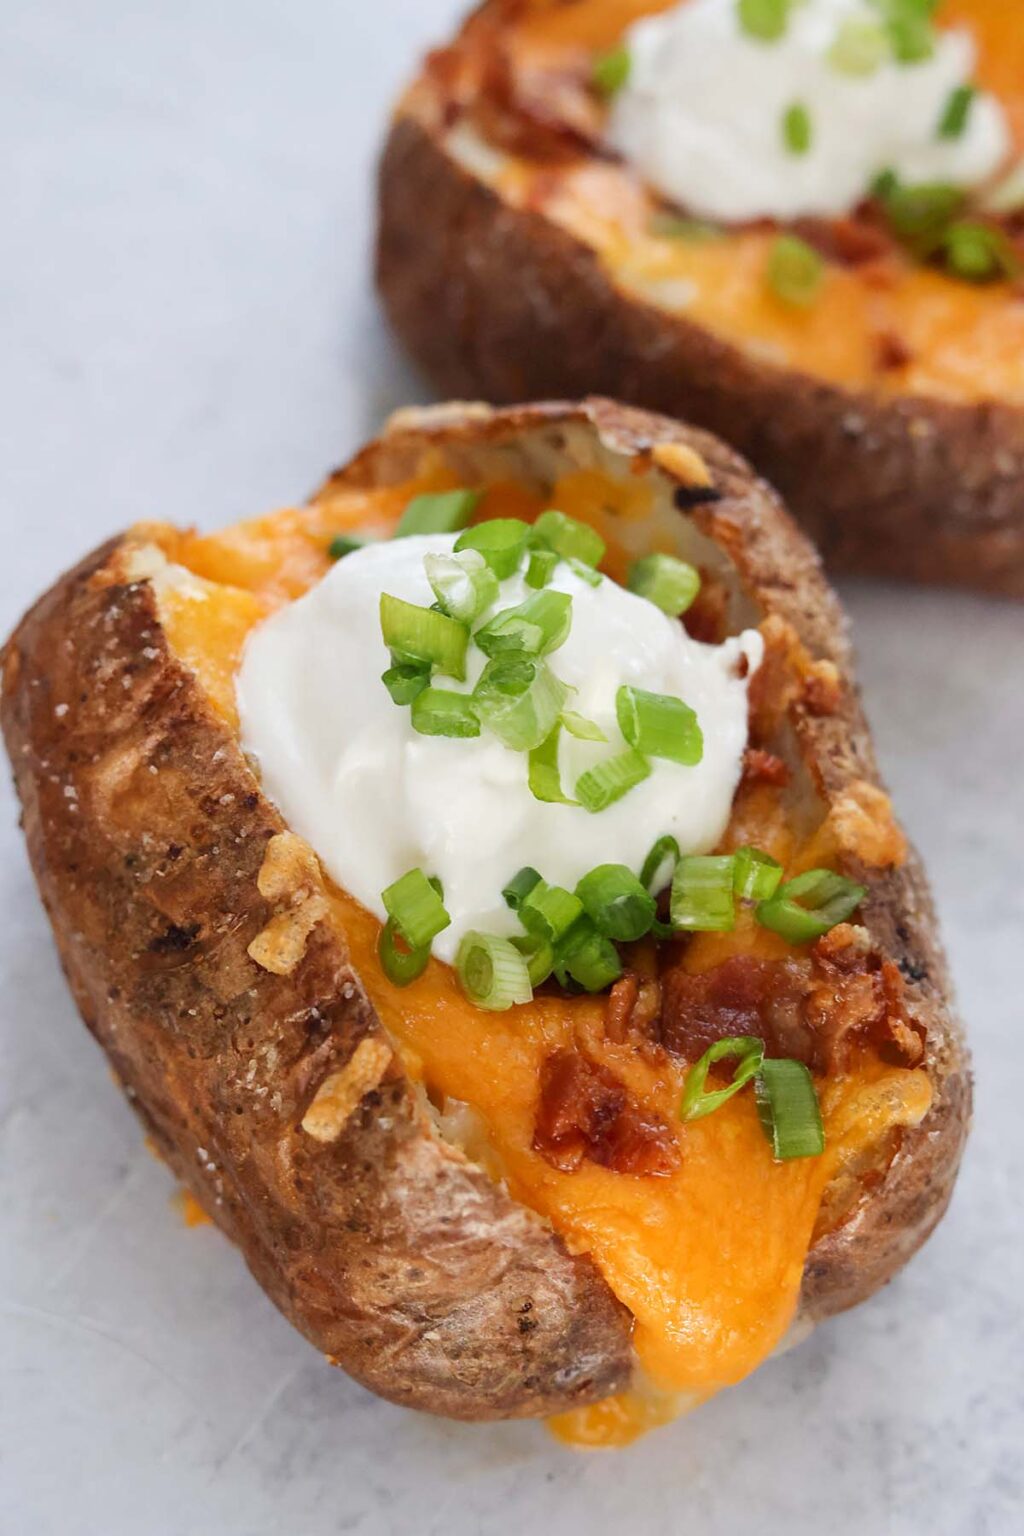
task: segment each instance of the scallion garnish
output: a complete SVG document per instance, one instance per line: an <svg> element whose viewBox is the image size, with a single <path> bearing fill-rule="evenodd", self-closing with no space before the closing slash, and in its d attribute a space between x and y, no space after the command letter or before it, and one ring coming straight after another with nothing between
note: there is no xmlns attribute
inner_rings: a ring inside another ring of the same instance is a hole
<svg viewBox="0 0 1024 1536"><path fill-rule="evenodd" d="M482 496L482 491L461 489L448 492L425 494L414 497L407 505L395 529L394 537L454 532L465 527Z"/></svg>
<svg viewBox="0 0 1024 1536"><path fill-rule="evenodd" d="M548 654L562 645L570 632L572 620L572 596L560 591L544 590L534 593L517 606L500 611L473 635L475 643L489 657L514 652L535 656Z"/></svg>
<svg viewBox="0 0 1024 1536"><path fill-rule="evenodd" d="M760 1038L749 1036L725 1037L715 1042L688 1071L680 1107L680 1118L684 1121L697 1120L717 1110L754 1078L761 1069L764 1061L764 1043ZM738 1063L730 1083L726 1088L705 1092L705 1086L710 1065L726 1059L735 1059Z"/></svg>
<svg viewBox="0 0 1024 1536"><path fill-rule="evenodd" d="M469 637L468 628L438 611L409 603L390 594L382 593L380 600L380 616L383 638L396 663L415 661L428 662L440 672L460 680L465 678L465 660Z"/></svg>
<svg viewBox="0 0 1024 1536"><path fill-rule="evenodd" d="M700 589L701 582L699 573L692 565L667 554L653 554L635 561L630 567L627 580L628 589L652 602L671 617L678 617L691 606Z"/></svg>
<svg viewBox="0 0 1024 1536"><path fill-rule="evenodd" d="M755 1092L759 1117L765 1133L772 1145L774 1157L779 1161L820 1155L826 1145L819 1103L812 1078L806 1066L796 1060L769 1058L763 1062L755 1081Z"/></svg>
<svg viewBox="0 0 1024 1536"><path fill-rule="evenodd" d="M815 301L824 279L825 265L822 256L801 238L791 234L779 234L771 245L766 270L766 279L773 293L785 303L798 307L807 307Z"/></svg>
<svg viewBox="0 0 1024 1536"><path fill-rule="evenodd" d="M456 968L462 987L470 1001L480 1008L492 1011L502 1011L514 1005L529 1002L533 996L526 959L508 939L471 931L462 938L456 961Z"/></svg>
<svg viewBox="0 0 1024 1536"><path fill-rule="evenodd" d="M435 937L451 924L438 887L418 868L413 868L382 892L381 900L398 933L413 951L430 945Z"/></svg>
<svg viewBox="0 0 1024 1536"><path fill-rule="evenodd" d="M1014 278L1021 274L1022 264L1013 246L1002 231L982 223L964 220L950 224L943 237L943 250L946 266L956 276L967 281L984 282L1002 278Z"/></svg>
<svg viewBox="0 0 1024 1536"><path fill-rule="evenodd" d="M619 92L627 83L631 70L631 56L626 48L621 46L599 55L593 61L591 72L591 79L594 86L603 96L610 98Z"/></svg>
<svg viewBox="0 0 1024 1536"><path fill-rule="evenodd" d="M576 803L562 791L559 763L560 724L556 726L545 741L528 753L528 786L532 794L541 802L557 804L572 805Z"/></svg>
<svg viewBox="0 0 1024 1536"><path fill-rule="evenodd" d="M429 685L431 670L429 663L422 662L396 663L382 674L382 680L395 704L401 706L410 705Z"/></svg>
<svg viewBox="0 0 1024 1536"><path fill-rule="evenodd" d="M641 938L649 931L655 915L655 901L629 868L620 864L603 864L589 871L577 884L576 892L587 914L600 934L618 942L630 942Z"/></svg>
<svg viewBox="0 0 1024 1536"><path fill-rule="evenodd" d="M563 559L580 561L586 567L596 567L604 556L606 547L605 542L598 532L589 525L556 510L546 510L538 517L532 528L531 543L548 547Z"/></svg>
<svg viewBox="0 0 1024 1536"><path fill-rule="evenodd" d="M364 547L366 540L354 536L343 534L338 534L330 541L327 552L330 559L336 561Z"/></svg>
<svg viewBox="0 0 1024 1536"><path fill-rule="evenodd" d="M542 936L535 934L526 934L512 937L510 941L513 946L523 957L526 962L531 986L535 989L548 979L554 969L555 955L553 946Z"/></svg>
<svg viewBox="0 0 1024 1536"><path fill-rule="evenodd" d="M783 866L771 856L752 846L742 846L734 852L733 885L735 894L742 899L757 902L767 900L774 895L782 879Z"/></svg>
<svg viewBox="0 0 1024 1536"><path fill-rule="evenodd" d="M733 886L733 858L726 855L690 855L680 858L673 875L670 908L673 927L688 931L730 931L734 927L735 917Z"/></svg>
<svg viewBox="0 0 1024 1536"><path fill-rule="evenodd" d="M472 696L454 691L428 686L412 699L411 723L414 730L423 735L467 739L478 737L481 731L480 720L474 708Z"/></svg>
<svg viewBox="0 0 1024 1536"><path fill-rule="evenodd" d="M957 87L950 93L940 118L937 131L940 138L952 139L961 138L965 131L976 94L976 88L968 83Z"/></svg>
<svg viewBox="0 0 1024 1536"><path fill-rule="evenodd" d="M378 942L378 956L386 976L395 986L407 986L422 974L430 957L430 944L426 944L416 949L399 948L396 925L394 918L389 918L383 927Z"/></svg>
<svg viewBox="0 0 1024 1536"><path fill-rule="evenodd" d="M556 946L555 973L562 986L567 986L570 979L589 993L601 992L620 977L623 969L621 960L614 944L600 933L588 918L582 916L560 948Z"/></svg>
<svg viewBox="0 0 1024 1536"><path fill-rule="evenodd" d="M522 902L532 889L541 882L541 875L532 867L526 866L519 870L502 890L502 896L508 906L514 911L518 911Z"/></svg>
<svg viewBox="0 0 1024 1536"><path fill-rule="evenodd" d="M578 897L562 887L549 885L546 881L540 880L519 903L518 915L524 927L529 933L538 934L557 947L584 912L582 903Z"/></svg>
<svg viewBox="0 0 1024 1536"><path fill-rule="evenodd" d="M473 549L478 551L499 580L509 577L518 569L530 530L524 521L517 519L494 519L476 525L465 530L456 541L455 550Z"/></svg>
<svg viewBox="0 0 1024 1536"><path fill-rule="evenodd" d="M843 20L828 54L828 61L838 72L853 76L866 76L875 73L890 54L889 41L881 22L865 16L849 16Z"/></svg>
<svg viewBox="0 0 1024 1536"><path fill-rule="evenodd" d="M526 584L535 589L541 589L547 586L551 580L559 560L558 556L553 550L537 548L531 551L525 577Z"/></svg>
<svg viewBox="0 0 1024 1536"><path fill-rule="evenodd" d="M872 190L882 203L887 221L894 234L918 256L927 257L940 246L945 231L964 206L965 196L962 189L950 184L937 182L908 185L901 183L892 171L881 174Z"/></svg>
<svg viewBox="0 0 1024 1536"><path fill-rule="evenodd" d="M645 860L640 875L640 882L649 893L656 895L670 884L680 856L678 841L672 835L664 835L655 842Z"/></svg>
<svg viewBox="0 0 1024 1536"><path fill-rule="evenodd" d="M788 25L790 8L794 0L737 0L737 9L740 28L750 36L764 42L776 42L784 36Z"/></svg>
<svg viewBox="0 0 1024 1536"><path fill-rule="evenodd" d="M703 735L694 711L680 699L622 684L616 693L616 713L620 729L626 742L646 757L657 757L692 767L701 761L703 754Z"/></svg>
<svg viewBox="0 0 1024 1536"><path fill-rule="evenodd" d="M499 581L477 550L466 550L458 554L431 553L424 557L425 571L440 608L449 617L461 623L470 624L498 599Z"/></svg>
<svg viewBox="0 0 1024 1536"><path fill-rule="evenodd" d="M828 869L812 869L779 886L774 895L756 906L756 918L762 925L779 934L790 943L796 945L807 943L819 938L852 915L866 894L865 888Z"/></svg>
<svg viewBox="0 0 1024 1536"><path fill-rule="evenodd" d="M580 740L603 742L607 740L607 736L600 726L577 713L569 710L563 710L561 717L561 722L570 735Z"/></svg>
<svg viewBox="0 0 1024 1536"><path fill-rule="evenodd" d="M624 752L604 760L582 774L575 784L575 795L580 804L590 813L598 813L617 801L651 774L651 768L646 759L635 749L630 748Z"/></svg>
<svg viewBox="0 0 1024 1536"><path fill-rule="evenodd" d="M565 686L556 678L544 661L515 654L497 656L488 662L473 692L473 705L482 722L511 750L532 752L548 739L558 721L567 693Z"/></svg>
<svg viewBox="0 0 1024 1536"><path fill-rule="evenodd" d="M813 136L812 121L808 109L802 103L794 102L785 110L782 120L782 137L786 148L792 155L801 156L807 154L811 148Z"/></svg>
<svg viewBox="0 0 1024 1536"><path fill-rule="evenodd" d="M908 64L921 62L934 55L935 35L931 18L937 0L873 0L883 14L893 53L898 62Z"/></svg>

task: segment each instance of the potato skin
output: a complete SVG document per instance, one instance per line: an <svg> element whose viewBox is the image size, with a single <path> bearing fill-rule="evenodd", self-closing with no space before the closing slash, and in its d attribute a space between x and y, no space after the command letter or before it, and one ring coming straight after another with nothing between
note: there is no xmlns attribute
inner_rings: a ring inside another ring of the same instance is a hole
<svg viewBox="0 0 1024 1536"><path fill-rule="evenodd" d="M570 1255L551 1231L436 1136L396 1059L332 1143L316 1142L300 1126L317 1088L367 1039L385 1039L331 918L317 924L293 973L274 976L251 961L247 948L274 912L256 886L269 841L284 830L230 733L163 638L151 583L127 578L126 556L146 536L132 533L105 546L64 577L27 615L5 648L2 724L21 800L30 855L75 1000L164 1157L243 1253L270 1298L315 1345L365 1385L401 1404L466 1419L543 1415L598 1399L627 1385L631 1377L630 1320L588 1258ZM400 479L425 442L508 444L532 433L560 452L576 432L648 468L656 446L680 442L702 453L721 499L686 513L729 554L746 601L791 623L813 655L834 661L845 680L838 709L824 716L795 703L790 716L811 779L827 803L856 779L878 781L871 746L854 688L842 615L812 549L772 493L735 454L706 434L602 400L498 412L462 405L409 414L333 479L332 487ZM970 1080L923 875L914 861L886 875L850 862L842 867L871 887L867 927L903 970L927 1035L934 1104L920 1127L906 1133L884 1180L808 1256L801 1307L803 1321L816 1321L869 1295L901 1266L938 1221L951 1193L969 1117Z"/></svg>
<svg viewBox="0 0 1024 1536"><path fill-rule="evenodd" d="M434 127L401 110L389 134L380 167L377 282L392 324L412 355L443 394L485 398L500 403L599 392L701 425L731 442L771 480L818 545L830 569L969 587L1024 598L1024 410L999 403L962 404L853 391L758 359L700 326L635 298L616 286L591 250L537 212L516 210L450 157Z"/></svg>

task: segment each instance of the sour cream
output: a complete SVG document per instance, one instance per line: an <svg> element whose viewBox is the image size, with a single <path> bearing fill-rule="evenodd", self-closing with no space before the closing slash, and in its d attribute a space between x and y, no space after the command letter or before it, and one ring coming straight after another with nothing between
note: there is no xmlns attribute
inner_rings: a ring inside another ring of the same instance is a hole
<svg viewBox="0 0 1024 1536"><path fill-rule="evenodd" d="M690 640L680 624L607 578L593 588L561 563L550 585L572 596L572 627L566 642L548 658L555 675L576 690L568 706L603 727L608 743L585 743L562 733L560 770L567 792L584 769L625 747L616 722L615 693L623 682L681 698L696 711L704 736L704 759L693 768L653 759L651 776L602 813L539 802L528 789L526 755L507 748L485 728L477 739L449 739L416 734L408 708L394 705L380 677L390 661L381 636L378 602L383 591L424 606L434 600L424 569L424 554L452 551L455 536L433 535L381 542L347 556L309 593L263 622L247 643L236 685L243 743L259 764L265 788L291 827L312 845L332 879L383 920L382 890L414 866L441 879L451 924L435 941L434 953L451 963L467 929L506 935L521 931L500 895L503 886L524 864L536 867L548 881L572 888L583 874L600 863L620 862L638 871L656 838L670 832L689 853L710 850L725 831L747 741L747 677L763 659L762 637L754 630L714 647ZM520 573L502 582L496 612L531 595ZM439 677L438 686L469 690L486 662L471 644L465 684Z"/></svg>
<svg viewBox="0 0 1024 1536"><path fill-rule="evenodd" d="M881 170L892 169L908 184L937 181L975 187L997 171L1012 147L1006 115L996 98L980 91L972 101L964 131L957 137L940 137L938 127L952 92L973 80L976 46L967 30L937 30L934 52L924 60L902 64L889 55L871 74L844 74L828 56L843 26L857 20L877 25L880 11L863 0L803 0L792 7L784 36L774 41L761 40L742 29L736 0L691 0L635 25L623 39L632 59L629 80L614 100L609 129L611 141L655 188L696 215L726 221L840 215L860 202ZM787 148L782 126L786 112L796 104L807 111L811 129L811 147L801 155Z"/></svg>

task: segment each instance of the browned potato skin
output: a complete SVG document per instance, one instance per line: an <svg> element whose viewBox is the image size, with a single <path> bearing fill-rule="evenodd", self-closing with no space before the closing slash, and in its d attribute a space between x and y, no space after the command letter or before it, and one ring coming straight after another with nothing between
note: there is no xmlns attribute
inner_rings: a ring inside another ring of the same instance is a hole
<svg viewBox="0 0 1024 1536"><path fill-rule="evenodd" d="M19 790L30 857L75 999L164 1158L243 1253L268 1295L315 1345L362 1383L398 1403L466 1420L543 1415L596 1400L627 1385L632 1371L629 1319L587 1257L570 1256L559 1238L435 1134L396 1058L332 1143L315 1142L300 1126L316 1090L367 1037L384 1038L333 919L321 920L291 975L270 975L246 951L273 913L255 886L269 840L283 829L229 730L164 640L150 582L126 579L125 555L147 537L142 529L104 546L61 579L26 616L3 651L2 725ZM493 413L474 406L411 414L334 478L332 487L400 480L425 441L509 442L539 432L559 444L568 428L589 433L646 469L656 443L683 442L702 452L723 499L690 513L733 559L739 589L764 612L788 618L815 657L835 660L844 677L841 706L831 717L791 710L802 754L826 801L853 780L878 778L853 683L843 620L813 552L772 493L736 455L704 434L606 401ZM926 1027L935 1104L920 1127L906 1134L887 1175L838 1230L820 1239L808 1259L800 1314L812 1322L861 1300L892 1276L934 1227L951 1193L969 1115L969 1075L923 875L914 860L891 874L848 865L871 889L866 925L911 978L910 993Z"/></svg>
<svg viewBox="0 0 1024 1536"><path fill-rule="evenodd" d="M1024 598L1024 410L995 402L964 404L853 391L759 359L699 325L642 301L616 286L592 250L537 212L517 210L454 161L435 127L400 109L380 165L377 282L394 328L442 395L481 397L500 403L597 391L699 424L733 443L776 485L833 570L969 587Z"/></svg>

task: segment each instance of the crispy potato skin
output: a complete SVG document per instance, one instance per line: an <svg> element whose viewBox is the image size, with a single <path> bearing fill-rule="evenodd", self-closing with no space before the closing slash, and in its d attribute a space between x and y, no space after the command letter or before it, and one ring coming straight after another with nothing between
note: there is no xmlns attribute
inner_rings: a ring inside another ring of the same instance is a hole
<svg viewBox="0 0 1024 1536"><path fill-rule="evenodd" d="M996 403L962 404L851 391L756 358L700 326L637 299L615 285L591 250L537 212L516 210L454 161L435 129L401 113L391 129L380 167L377 279L392 325L440 392L508 403L554 395L579 396L595 390L699 424L733 443L776 485L833 569L969 587L1024 598L1024 410Z"/></svg>
<svg viewBox="0 0 1024 1536"><path fill-rule="evenodd" d="M275 911L256 888L270 839L284 830L231 735L164 640L151 583L125 579L125 555L139 540L131 533L97 551L62 579L27 615L3 651L2 725L19 792L31 861L75 999L164 1158L243 1253L256 1278L288 1318L322 1351L372 1390L405 1405L468 1420L543 1414L590 1402L626 1386L632 1371L629 1318L588 1258L569 1255L558 1237L437 1136L395 1059L333 1141L316 1140L300 1125L319 1088L368 1039L387 1040L346 957L344 937L329 916L317 924L292 974L274 976L251 961L247 948ZM410 413L331 481L332 488L396 480L426 441L506 444L532 432L559 451L570 432L595 434L605 447L645 467L658 444L681 442L703 454L722 499L687 513L731 556L738 586L759 611L788 619L814 657L832 659L844 678L839 709L825 717L794 704L790 717L813 782L830 802L854 779L878 780L870 742L853 684L843 618L812 549L771 492L736 455L708 435L605 400L495 412L461 405ZM811 1322L856 1303L892 1276L934 1227L949 1199L970 1114L969 1075L924 877L915 858L897 872L843 866L871 888L868 928L902 968L927 1033L934 1106L918 1128L906 1133L885 1178L809 1256L800 1313Z"/></svg>

